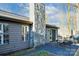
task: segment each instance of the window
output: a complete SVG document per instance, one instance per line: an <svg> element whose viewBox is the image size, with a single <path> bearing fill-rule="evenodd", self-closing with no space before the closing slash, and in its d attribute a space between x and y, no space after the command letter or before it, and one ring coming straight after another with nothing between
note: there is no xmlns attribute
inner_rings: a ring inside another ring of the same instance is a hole
<svg viewBox="0 0 79 59"><path fill-rule="evenodd" d="M0 33L4 32L3 31L3 26L4 25L0 24Z"/></svg>
<svg viewBox="0 0 79 59"><path fill-rule="evenodd" d="M50 34L51 36L51 31Z"/></svg>
<svg viewBox="0 0 79 59"><path fill-rule="evenodd" d="M3 44L3 35L0 34L0 44Z"/></svg>
<svg viewBox="0 0 79 59"><path fill-rule="evenodd" d="M5 24L4 23L3 28L4 33L8 33L8 24Z"/></svg>
<svg viewBox="0 0 79 59"><path fill-rule="evenodd" d="M0 45L1 43L1 34L0 36Z"/></svg>
<svg viewBox="0 0 79 59"><path fill-rule="evenodd" d="M0 25L0 32L1 30L1 23Z"/></svg>
<svg viewBox="0 0 79 59"><path fill-rule="evenodd" d="M2 42L7 43L9 44L9 35L8 34L4 34L3 37L4 37L4 41Z"/></svg>
<svg viewBox="0 0 79 59"><path fill-rule="evenodd" d="M23 26L22 24L22 39L25 43L26 40L27 32L27 26Z"/></svg>
<svg viewBox="0 0 79 59"><path fill-rule="evenodd" d="M9 43L9 39L8 28L8 24L0 24L0 44Z"/></svg>
<svg viewBox="0 0 79 59"><path fill-rule="evenodd" d="M51 40L51 37L50 38Z"/></svg>

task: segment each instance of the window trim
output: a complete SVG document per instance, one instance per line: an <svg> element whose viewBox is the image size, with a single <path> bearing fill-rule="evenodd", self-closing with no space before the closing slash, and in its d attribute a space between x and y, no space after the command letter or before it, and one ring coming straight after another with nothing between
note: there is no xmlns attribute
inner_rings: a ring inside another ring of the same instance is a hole
<svg viewBox="0 0 79 59"><path fill-rule="evenodd" d="M22 29L23 33L23 38L24 36L23 41L26 42L26 33L27 35L26 29L28 32L28 26L26 25L22 25L23 31Z"/></svg>
<svg viewBox="0 0 79 59"><path fill-rule="evenodd" d="M1 39L0 45L4 44L4 43L3 40L4 42L3 37L3 25L4 24L0 23L1 27L0 33Z"/></svg>
<svg viewBox="0 0 79 59"><path fill-rule="evenodd" d="M24 43L26 40L26 26L24 26L24 35L23 33L24 39Z"/></svg>
<svg viewBox="0 0 79 59"><path fill-rule="evenodd" d="M5 35L3 27L5 24L4 23L0 23L1 24L1 28L0 32L1 40L0 45L1 45L5 44L4 39L4 33Z"/></svg>

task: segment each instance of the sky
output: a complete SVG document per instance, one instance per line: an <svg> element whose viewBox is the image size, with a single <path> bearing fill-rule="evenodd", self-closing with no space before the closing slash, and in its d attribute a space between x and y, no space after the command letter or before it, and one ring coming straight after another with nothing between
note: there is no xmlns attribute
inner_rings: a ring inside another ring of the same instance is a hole
<svg viewBox="0 0 79 59"><path fill-rule="evenodd" d="M68 24L64 23L67 19L68 8L68 4L64 3L60 4L62 3L56 3L58 4L54 3L50 3L52 4L49 3L47 4L46 5L46 13L48 17L47 17L48 19L48 23L51 23L51 24L56 23L59 25L60 21L63 25L67 25ZM74 11L71 9L70 7L70 11ZM49 19L50 19L50 20L49 21ZM53 22L54 23L52 23L52 22Z"/></svg>
<svg viewBox="0 0 79 59"><path fill-rule="evenodd" d="M61 28L59 31L61 33L62 30L65 35L65 32L67 32L67 20L68 16L67 18L68 10L68 4L64 3L46 3L45 5L46 17L47 23L54 25L55 25ZM28 4L18 3L9 3L3 4L5 3L0 3L0 10L2 10L10 12L18 15L25 16L29 17L29 4L27 3ZM72 6L71 8L70 6L70 12L72 17L74 15L73 10ZM66 31L63 31L64 30Z"/></svg>
<svg viewBox="0 0 79 59"><path fill-rule="evenodd" d="M47 4L46 5L46 13L47 17L45 18L47 18L47 22L50 24L55 25L59 27L60 27L59 32L60 35L62 35L66 36L70 34L69 32L68 34L68 26L67 21L68 23L67 19L68 21L68 4L64 3L49 3ZM72 17L75 15L74 12L74 7L73 9L72 4L70 4L70 8L69 12L71 17L69 18L71 19L70 24L71 27L69 28L73 29L74 28L73 23L74 22L72 22L74 18Z"/></svg>
<svg viewBox="0 0 79 59"><path fill-rule="evenodd" d="M29 6L30 5L26 4L21 3L23 4L19 3L0 3L0 10L8 11L9 12L19 15L24 16L28 16L29 14Z"/></svg>

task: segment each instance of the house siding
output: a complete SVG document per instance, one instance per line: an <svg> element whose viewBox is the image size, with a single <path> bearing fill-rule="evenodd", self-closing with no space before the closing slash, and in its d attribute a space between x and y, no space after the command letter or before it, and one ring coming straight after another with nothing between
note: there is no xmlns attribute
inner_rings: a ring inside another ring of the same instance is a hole
<svg viewBox="0 0 79 59"><path fill-rule="evenodd" d="M0 54L6 53L18 50L22 49L29 48L29 43L30 41L29 42L30 37L29 36L29 32L31 32L30 26L29 29L30 29L27 34L27 37L25 43L22 39L21 34L21 28L22 24L15 23L5 22L0 22L1 23L8 23L9 25L9 29L8 34L9 32L9 44L6 44L0 45Z"/></svg>

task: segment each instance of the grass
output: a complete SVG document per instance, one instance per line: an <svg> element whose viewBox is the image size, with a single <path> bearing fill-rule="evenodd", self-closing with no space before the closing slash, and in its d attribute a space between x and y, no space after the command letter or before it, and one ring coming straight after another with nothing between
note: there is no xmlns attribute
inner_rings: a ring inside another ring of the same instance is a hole
<svg viewBox="0 0 79 59"><path fill-rule="evenodd" d="M48 56L50 54L46 51L40 50L42 51L37 51L33 53L30 53L30 55L35 56ZM27 56L26 53L27 50L23 50L21 51L17 51L13 53L12 53L8 56Z"/></svg>
<svg viewBox="0 0 79 59"><path fill-rule="evenodd" d="M10 54L8 55L11 56L22 56L26 54L26 52L31 50L33 49L27 49L29 50L25 49L23 50L17 51Z"/></svg>
<svg viewBox="0 0 79 59"><path fill-rule="evenodd" d="M40 56L48 56L50 54L46 51L39 51L37 52L33 55Z"/></svg>
<svg viewBox="0 0 79 59"><path fill-rule="evenodd" d="M17 51L13 53L10 54L10 56L19 56L24 55L24 54L26 50L22 50L24 51Z"/></svg>

